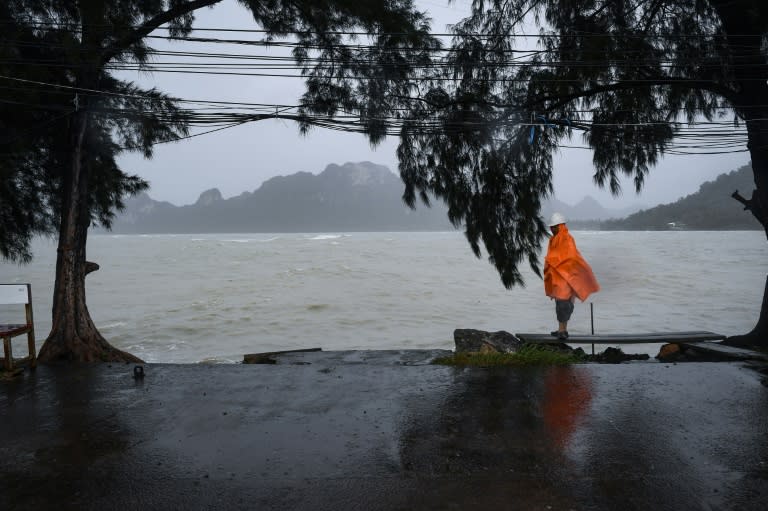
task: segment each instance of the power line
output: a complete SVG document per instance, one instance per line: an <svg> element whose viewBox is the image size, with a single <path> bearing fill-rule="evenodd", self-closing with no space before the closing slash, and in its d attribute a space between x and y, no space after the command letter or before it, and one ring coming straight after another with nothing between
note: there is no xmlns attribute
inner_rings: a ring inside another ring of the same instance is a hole
<svg viewBox="0 0 768 511"><path fill-rule="evenodd" d="M90 93L96 95L104 95L152 101L170 101L199 104L206 104L229 105L239 107L253 107L291 109L303 107L310 107L313 105L293 105L237 102L210 100L193 100L169 97L158 97L142 95L120 93L65 85L0 75L0 79L4 79L24 83L68 90L80 93ZM594 126L631 126L664 125L673 124L677 125L683 123L677 122L668 122L623 123L593 123ZM723 122L699 122L698 125L730 126L730 122L725 121ZM755 119L744 122L751 122L762 121L766 119ZM531 125L538 125L542 123L531 123ZM410 99L416 100L419 98L412 98Z"/></svg>
<svg viewBox="0 0 768 511"><path fill-rule="evenodd" d="M513 34L503 33L475 32L430 32L424 35L435 37L471 37L548 38L567 38L590 37L599 38L614 37L637 38L663 38L686 39L709 38L745 38L764 37L766 33L724 34L710 34L704 33L696 34L686 33L688 34L628 33L579 31L579 29L567 34L546 33L542 34L518 33ZM409 36L415 34L411 32L394 32L346 31L325 31L301 30L301 34L320 35L371 36L377 35L394 36ZM212 27L193 27L191 31L234 33L281 34L281 32L265 29L247 29ZM38 21L29 20L24 22L28 25L39 27L58 27L74 32L80 32L85 25L79 22ZM142 27L140 25L117 27L113 24L87 24L88 27L107 29L112 29L116 28L134 30ZM0 22L0 25L18 25L18 22ZM156 29L169 31L173 29L167 26L161 26Z"/></svg>

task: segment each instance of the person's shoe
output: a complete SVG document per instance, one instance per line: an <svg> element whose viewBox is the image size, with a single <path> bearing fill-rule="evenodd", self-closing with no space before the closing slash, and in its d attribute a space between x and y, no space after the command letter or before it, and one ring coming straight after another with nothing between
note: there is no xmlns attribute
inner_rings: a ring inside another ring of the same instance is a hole
<svg viewBox="0 0 768 511"><path fill-rule="evenodd" d="M569 335L567 331L561 331L557 332L557 337L559 340L563 340L568 339Z"/></svg>
<svg viewBox="0 0 768 511"><path fill-rule="evenodd" d="M558 338L556 337L558 337L560 332L557 330L551 332L551 336Z"/></svg>

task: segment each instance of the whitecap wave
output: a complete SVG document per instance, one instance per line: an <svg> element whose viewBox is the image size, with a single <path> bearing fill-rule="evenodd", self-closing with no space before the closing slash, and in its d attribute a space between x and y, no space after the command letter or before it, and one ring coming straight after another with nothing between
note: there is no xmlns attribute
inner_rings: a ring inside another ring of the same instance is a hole
<svg viewBox="0 0 768 511"><path fill-rule="evenodd" d="M343 235L339 234L321 234L323 235L318 235L307 239L311 240L321 240L338 239L344 237Z"/></svg>
<svg viewBox="0 0 768 511"><path fill-rule="evenodd" d="M205 364L209 365L220 364L231 364L240 363L243 361L240 359L221 357L213 356L215 357L207 357L202 359L197 362L199 364Z"/></svg>
<svg viewBox="0 0 768 511"><path fill-rule="evenodd" d="M106 324L99 327L99 328L103 330L122 327L126 325L126 322L121 321L117 321L115 322Z"/></svg>

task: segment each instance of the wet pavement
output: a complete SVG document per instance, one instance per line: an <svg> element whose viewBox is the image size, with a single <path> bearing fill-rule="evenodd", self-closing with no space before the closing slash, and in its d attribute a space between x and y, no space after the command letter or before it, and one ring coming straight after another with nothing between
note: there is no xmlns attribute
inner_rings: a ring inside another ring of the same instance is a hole
<svg viewBox="0 0 768 511"><path fill-rule="evenodd" d="M133 379L133 365L46 367L0 384L0 510L53 509L143 509L372 510L601 509L644 510L716 509L765 510L768 504L768 391L759 372L740 363L633 363L617 365L586 364L562 368L468 369L424 365L433 352L323 352L282 356L277 365L145 365L143 378Z"/></svg>

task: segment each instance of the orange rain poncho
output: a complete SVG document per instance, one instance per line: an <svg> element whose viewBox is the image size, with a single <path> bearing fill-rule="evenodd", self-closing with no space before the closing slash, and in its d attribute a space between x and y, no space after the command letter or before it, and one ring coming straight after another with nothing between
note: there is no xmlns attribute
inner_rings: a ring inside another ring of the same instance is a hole
<svg viewBox="0 0 768 511"><path fill-rule="evenodd" d="M560 224L558 232L550 238L544 266L544 282L546 295L552 298L560 300L568 300L575 296L584 302L591 293L599 291L600 287L590 267L577 250L574 239L570 234L565 224Z"/></svg>

